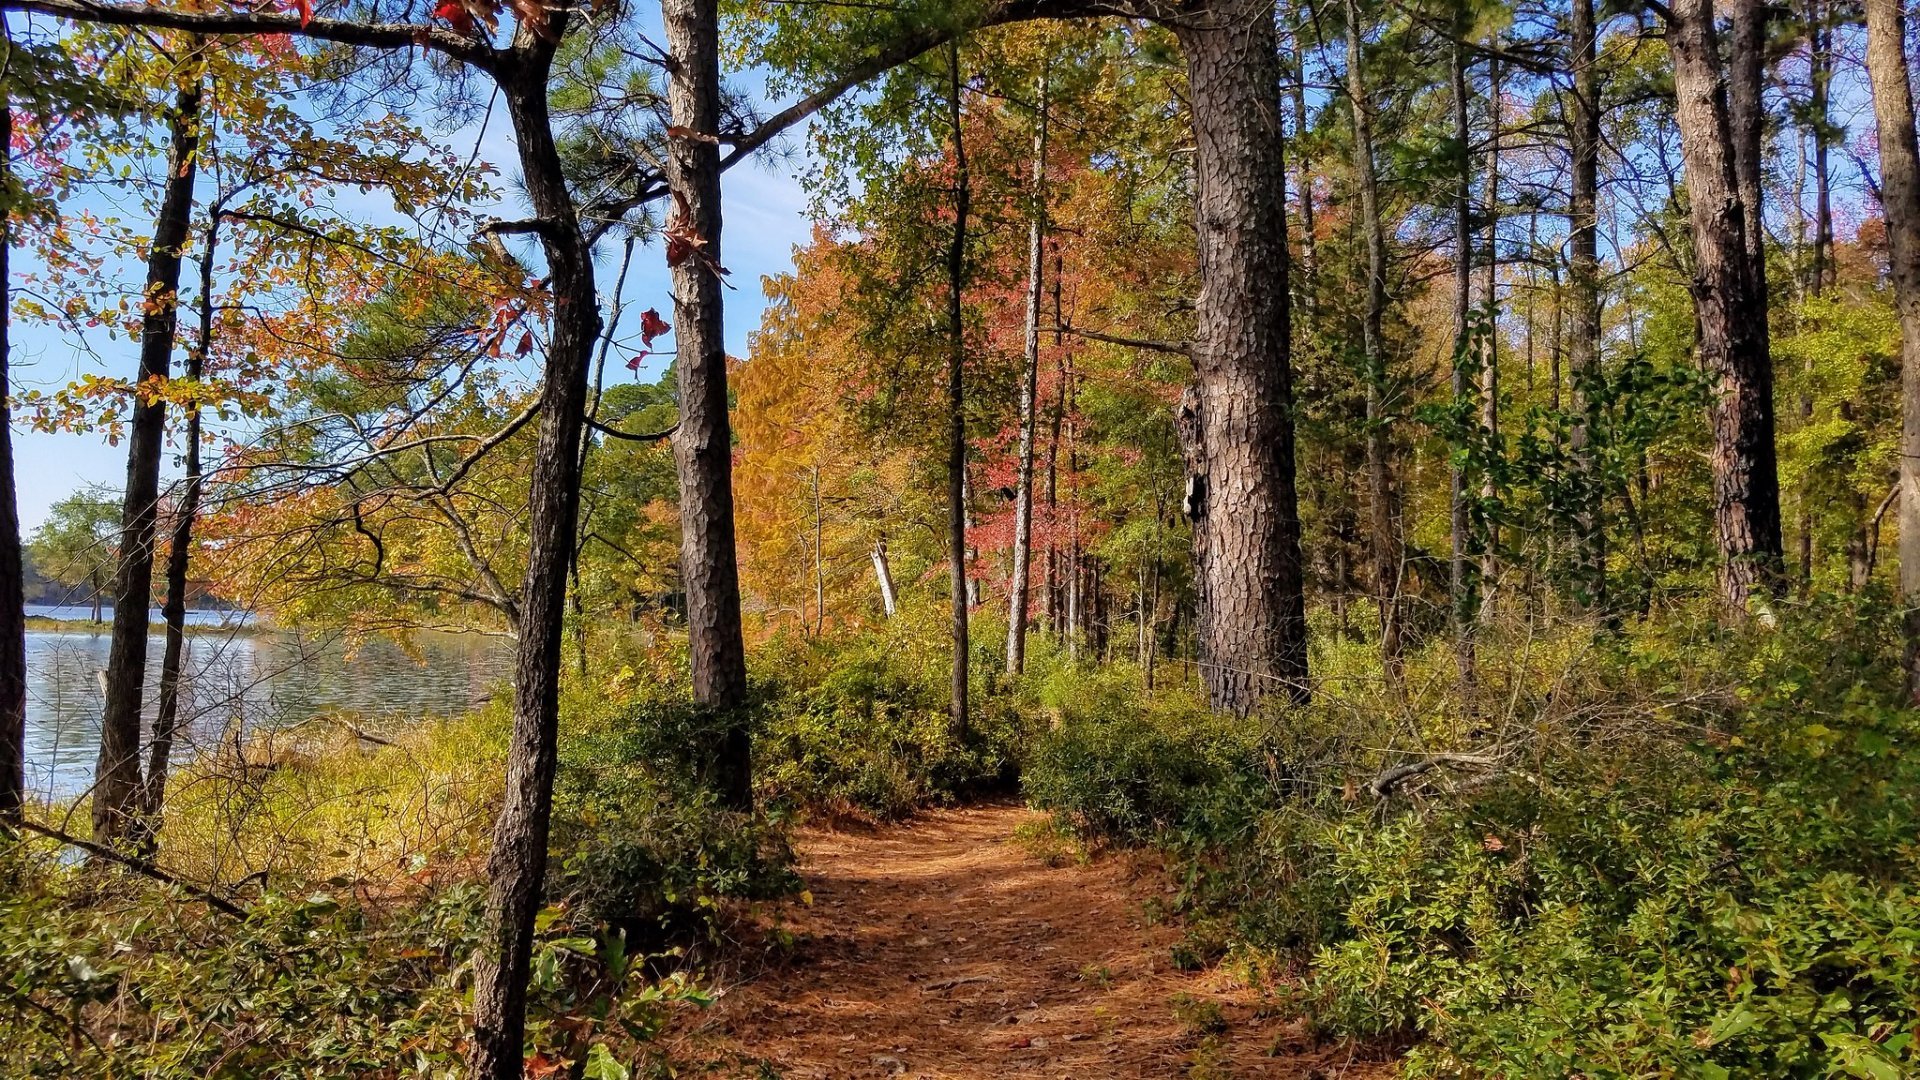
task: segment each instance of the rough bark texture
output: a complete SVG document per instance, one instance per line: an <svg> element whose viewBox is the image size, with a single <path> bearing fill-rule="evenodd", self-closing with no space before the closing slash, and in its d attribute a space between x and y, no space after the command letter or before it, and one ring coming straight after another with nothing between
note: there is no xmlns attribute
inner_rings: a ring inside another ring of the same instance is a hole
<svg viewBox="0 0 1920 1080"><path fill-rule="evenodd" d="M1398 681L1402 653L1399 593L1400 554L1397 503L1391 472L1389 436L1386 413L1387 374L1383 322L1386 303L1386 237L1379 210L1372 132L1372 109L1365 79L1359 13L1354 0L1348 0L1347 87L1351 108L1354 139L1354 166L1360 191L1360 210L1367 255L1367 282L1362 328L1366 405L1365 440L1370 512L1373 589L1379 612L1380 652L1389 680Z"/></svg>
<svg viewBox="0 0 1920 1080"><path fill-rule="evenodd" d="M1764 294L1758 291L1747 249L1747 216L1736 175L1735 142L1719 61L1711 0L1681 0L1673 5L1666 38L1673 61L1678 123L1690 206L1695 278L1692 288L1698 325L1700 362L1714 385L1710 411L1716 530L1721 553L1720 599L1729 618L1743 618L1756 587L1774 590L1782 575L1782 537L1774 427L1772 380Z"/></svg>
<svg viewBox="0 0 1920 1080"><path fill-rule="evenodd" d="M955 738L964 738L969 728L969 607L966 535L967 511L967 448L965 424L965 335L963 297L971 190L962 127L962 88L957 45L949 46L950 78L949 116L955 172L953 193L954 223L948 254L949 297L948 430L948 475L952 661L949 727Z"/></svg>
<svg viewBox="0 0 1920 1080"><path fill-rule="evenodd" d="M1030 602L1030 570L1038 375L1047 193L1045 168L1048 134L1048 81L1043 71L1037 91L1038 110L1033 143L1033 204L1029 223L1024 366L1019 404L1019 434L1015 502L1014 544L1009 592L1009 618L1006 671L1013 676L1022 673Z"/></svg>
<svg viewBox="0 0 1920 1080"><path fill-rule="evenodd" d="M169 774L171 753L178 725L182 667L185 648L184 624L192 536L203 487L201 460L201 409L196 405L188 409L184 437L186 460L180 500L176 504L166 571L166 591L162 609L165 628L165 641L158 689L159 701L140 802L142 842L150 847L159 826ZM212 207L201 259L199 335L188 357L186 375L191 381L201 378L213 330L213 267L219 239L220 207Z"/></svg>
<svg viewBox="0 0 1920 1080"><path fill-rule="evenodd" d="M1866 0L1867 65L1872 85L1881 160L1881 203L1887 220L1891 275L1901 332L1902 382L1902 421L1898 494L1899 589L1905 613L1907 688L1910 696L1920 702L1920 141L1916 137L1911 78L1905 50L1906 20L1902 0Z"/></svg>
<svg viewBox="0 0 1920 1080"><path fill-rule="evenodd" d="M1245 715L1270 692L1304 700L1308 673L1294 456L1284 158L1279 109L1280 77L1271 0L1219 0L1173 28L1185 53L1195 134L1196 207L1200 288L1193 356L1195 379L1182 410L1199 600L1198 631L1203 682L1213 707Z"/></svg>
<svg viewBox="0 0 1920 1080"><path fill-rule="evenodd" d="M0 205L0 829L18 820L24 803L24 750L26 694L23 560L11 435L10 386L10 295L11 206ZM5 74L0 71L0 149L12 146L13 117ZM0 191L10 184L10 154L0 153ZM0 42L0 48L11 50L10 42Z"/></svg>
<svg viewBox="0 0 1920 1080"><path fill-rule="evenodd" d="M1474 342L1471 329L1473 262L1471 138L1465 46L1456 42L1451 51L1449 72L1457 158L1454 201L1455 275L1453 305L1453 351L1451 389L1456 407L1463 407L1476 396ZM1463 686L1471 686L1475 676L1475 654L1472 631L1477 605L1476 556L1468 494L1468 478L1464 465L1456 460L1450 466L1450 593L1458 675Z"/></svg>
<svg viewBox="0 0 1920 1080"><path fill-rule="evenodd" d="M468 1065L477 1080L518 1080L524 1072L525 1005L535 916L541 905L557 754L558 698L566 582L579 511L579 446L592 350L600 328L592 261L554 144L546 94L553 47L523 27L497 75L513 128L527 196L538 219L554 300L528 511L529 548L515 660L515 700L503 806L496 821L488 863L484 945L475 960L474 1032ZM551 17L556 38L563 28L564 12Z"/></svg>
<svg viewBox="0 0 1920 1080"><path fill-rule="evenodd" d="M671 57L668 102L673 123L696 136L670 139L666 176L684 225L705 242L702 249L673 268L680 412L674 446L681 498L682 539L681 570L686 595L692 680L696 702L727 715L728 721L711 777L729 806L740 809L751 807L750 741L743 717L737 715L746 691L746 667L741 620L731 478L732 461L720 268L722 224L719 145L701 136L718 133L720 122L718 19L715 0L667 0L661 5Z"/></svg>
<svg viewBox="0 0 1920 1080"><path fill-rule="evenodd" d="M1592 439L1595 424L1593 391L1600 376L1601 303L1598 252L1598 164L1601 122L1597 62L1597 27L1593 0L1574 0L1572 7L1572 91L1567 101L1571 178L1569 205L1569 249L1570 335L1568 350L1575 418L1569 437L1577 497L1569 562L1577 599L1586 607L1603 607L1606 591L1606 539L1599 476Z"/></svg>
<svg viewBox="0 0 1920 1080"><path fill-rule="evenodd" d="M140 740L148 639L160 467L165 437L165 403L157 397L134 404L132 415L118 563L113 585L115 608L106 674L105 704L92 804L94 841L110 847L125 835L135 820L141 783ZM178 290L183 248L188 238L201 130L202 86L198 75L177 94L171 114L167 176L148 260L141 334L139 383L143 388L169 377L177 332Z"/></svg>

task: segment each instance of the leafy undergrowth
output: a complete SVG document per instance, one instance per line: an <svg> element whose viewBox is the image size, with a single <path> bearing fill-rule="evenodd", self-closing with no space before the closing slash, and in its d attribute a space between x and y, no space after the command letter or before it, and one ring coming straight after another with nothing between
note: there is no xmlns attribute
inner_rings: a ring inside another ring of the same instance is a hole
<svg viewBox="0 0 1920 1080"><path fill-rule="evenodd" d="M181 879L233 898L247 913L234 920L191 897L109 867L77 864L40 839L9 844L0 857L0 1076L456 1076L462 1060L492 818L504 775L508 711L498 704L463 717L425 722L368 740L354 724L314 724L223 745L183 763L171 783L158 861ZM637 642L614 646L565 687L546 908L540 919L529 1033L530 1066L603 1079L670 1071L653 1038L673 1009L702 1004L696 973L745 906L797 893L790 828L797 815L902 816L918 806L1009 783L1021 741L1012 694L983 680L970 738L948 734L940 625L929 616L827 641L772 641L752 662L763 678L751 705L761 810L751 816L721 809L699 768L724 719L692 705L672 656ZM86 821L85 803L42 810L55 824Z"/></svg>
<svg viewBox="0 0 1920 1080"><path fill-rule="evenodd" d="M1789 613L1779 629L1695 638L1643 628L1616 638L1571 628L1483 642L1478 693L1463 701L1445 648L1412 662L1400 696L1344 674L1365 668L1365 646L1322 639L1317 669L1327 680L1315 705L1238 723L1209 716L1183 694L1147 696L1091 691L1060 703L1062 723L1037 746L1025 775L1029 797L1100 842L1158 845L1172 854L1191 928L1183 955L1197 963L1231 952L1294 980L1318 1023L1337 1033L1413 1040L1410 1075L1910 1076L1920 1071L1920 890L1920 769L1913 757L1920 715L1900 705L1896 620L1882 608L1839 604Z"/></svg>

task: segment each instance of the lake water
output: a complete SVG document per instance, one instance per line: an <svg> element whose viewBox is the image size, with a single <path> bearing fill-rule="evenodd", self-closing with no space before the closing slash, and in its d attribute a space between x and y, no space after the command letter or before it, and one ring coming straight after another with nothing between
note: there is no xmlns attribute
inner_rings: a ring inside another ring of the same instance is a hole
<svg viewBox="0 0 1920 1080"><path fill-rule="evenodd" d="M426 632L415 636L415 657L385 638L366 641L350 652L336 639L276 630L222 633L217 628L245 622L238 612L192 611L186 621L201 629L187 634L180 753L212 744L237 727L248 729L285 727L328 714L348 714L375 728L429 716L457 714L487 701L506 684L511 668L511 649L501 638ZM92 782L103 702L100 678L111 644L108 624L28 631L26 644L28 685L26 755L28 790L45 798L69 798L84 792ZM157 630L149 638L147 713L150 727L165 636ZM91 608L27 605L29 617L88 620Z"/></svg>

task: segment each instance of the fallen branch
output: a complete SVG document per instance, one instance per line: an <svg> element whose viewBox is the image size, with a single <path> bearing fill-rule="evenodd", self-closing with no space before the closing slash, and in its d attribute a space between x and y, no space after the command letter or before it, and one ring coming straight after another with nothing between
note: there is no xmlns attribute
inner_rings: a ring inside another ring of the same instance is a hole
<svg viewBox="0 0 1920 1080"><path fill-rule="evenodd" d="M920 988L922 993L931 993L949 990L962 985L995 981L993 977L984 975L975 975L945 979L924 985Z"/></svg>
<svg viewBox="0 0 1920 1080"><path fill-rule="evenodd" d="M1498 758L1486 755L1466 754L1437 754L1426 758L1385 769L1369 783L1368 789L1376 798L1383 799L1390 797L1396 788L1405 781L1417 777L1443 765L1491 766L1497 763Z"/></svg>
<svg viewBox="0 0 1920 1080"><path fill-rule="evenodd" d="M156 881L179 889L224 914L241 919L246 917L246 911L230 901L203 887L187 882L148 862L54 828L23 820L19 824L25 829L84 852L92 856L108 860Z"/></svg>

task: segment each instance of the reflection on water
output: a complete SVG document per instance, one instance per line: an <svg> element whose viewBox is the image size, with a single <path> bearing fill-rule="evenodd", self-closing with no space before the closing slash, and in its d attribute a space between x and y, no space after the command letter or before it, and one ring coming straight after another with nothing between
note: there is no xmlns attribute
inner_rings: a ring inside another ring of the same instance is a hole
<svg viewBox="0 0 1920 1080"><path fill-rule="evenodd" d="M499 639L425 632L415 639L417 659L387 640L367 641L350 654L337 640L275 631L228 634L205 629L187 636L181 716L184 752L212 744L237 728L285 727L333 712L389 722L456 713L487 701L510 673L511 652ZM107 625L28 632L27 779L29 790L53 799L77 796L90 785L98 744L102 694L100 675L109 653ZM156 631L149 637L147 716L151 719L165 636ZM90 609L27 606L28 616L87 619ZM237 613L189 612L189 622L203 628L237 620Z"/></svg>

